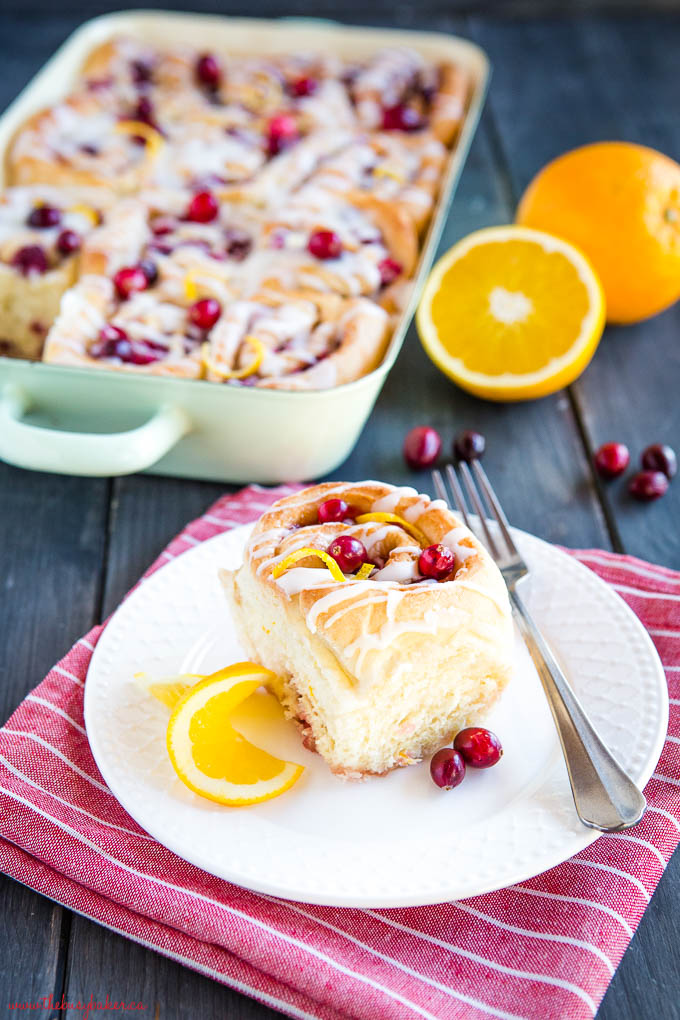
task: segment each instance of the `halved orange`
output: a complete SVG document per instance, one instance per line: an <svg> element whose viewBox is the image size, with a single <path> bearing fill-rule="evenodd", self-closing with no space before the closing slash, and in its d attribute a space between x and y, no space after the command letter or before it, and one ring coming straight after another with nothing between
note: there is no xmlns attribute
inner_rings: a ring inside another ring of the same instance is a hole
<svg viewBox="0 0 680 1020"><path fill-rule="evenodd" d="M192 791L215 802L232 806L252 804L271 799L288 790L300 777L304 769L301 765L279 759L252 744L233 727L230 720L235 709L263 685L276 689L277 675L253 662L240 662L218 671L190 687L177 701L168 724L167 735L167 748L172 765L181 781Z"/></svg>
<svg viewBox="0 0 680 1020"><path fill-rule="evenodd" d="M459 242L437 262L426 284L417 314L417 326L423 346L434 363L463 389L490 400L511 401L545 396L571 383L587 366L600 340L606 318L603 288L587 258L569 243L540 231L516 226L500 226L477 231Z"/></svg>

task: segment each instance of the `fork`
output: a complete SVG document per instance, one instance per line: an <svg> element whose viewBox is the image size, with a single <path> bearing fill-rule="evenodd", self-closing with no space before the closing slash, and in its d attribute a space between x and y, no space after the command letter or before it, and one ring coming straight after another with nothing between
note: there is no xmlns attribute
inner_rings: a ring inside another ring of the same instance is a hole
<svg viewBox="0 0 680 1020"><path fill-rule="evenodd" d="M487 547L499 567L507 586L514 617L540 677L554 720L566 764L576 810L580 819L586 826L607 832L619 831L632 827L641 819L647 805L644 796L611 755L591 724L582 706L517 591L517 583L529 575L529 569L516 548L507 519L483 468L478 460L472 460L472 469L464 462L459 463L459 471L472 508L469 514L462 486L452 465L446 465L446 475L454 499L449 499L441 472L435 469L432 476L437 495L449 505L457 505L467 527L473 530L470 513L477 515ZM498 533L490 530L481 494L498 526Z"/></svg>

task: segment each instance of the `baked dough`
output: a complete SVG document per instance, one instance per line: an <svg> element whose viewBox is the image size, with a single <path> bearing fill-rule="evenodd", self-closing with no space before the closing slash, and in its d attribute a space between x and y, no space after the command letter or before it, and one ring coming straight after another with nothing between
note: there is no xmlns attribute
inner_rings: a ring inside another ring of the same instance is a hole
<svg viewBox="0 0 680 1020"><path fill-rule="evenodd" d="M335 773L349 779L383 772L418 761L451 741L456 731L483 718L511 678L513 651L513 631L507 590L496 565L482 545L442 501L433 501L409 488L398 488L379 482L323 483L282 499L260 518L247 544L242 568L220 573L239 635L247 654L277 673L283 683L279 694L288 714L300 722L306 744L315 747ZM325 549L340 532L353 535L363 542L376 569L368 580L336 581L316 557L304 557L275 579L274 570L290 553L303 548ZM424 543L442 543L454 551L456 563L454 576L440 582L422 578L417 570L421 546L410 530L416 526ZM340 497L348 503L354 515L379 512L398 515L405 523L318 523L318 508L326 499Z"/></svg>

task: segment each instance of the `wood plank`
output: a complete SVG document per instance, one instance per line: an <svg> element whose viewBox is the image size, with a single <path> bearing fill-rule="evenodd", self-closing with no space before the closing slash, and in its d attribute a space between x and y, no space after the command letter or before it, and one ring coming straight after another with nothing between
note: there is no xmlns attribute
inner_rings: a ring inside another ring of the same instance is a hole
<svg viewBox="0 0 680 1020"><path fill-rule="evenodd" d="M646 143L680 156L680 129L677 118L677 73L673 55L680 45L680 22L652 19L586 19L562 23L539 21L527 24L472 20L473 34L488 50L495 67L495 78L490 100L491 112L508 165L512 191L518 197L535 172L550 159L573 146L604 138L617 137ZM611 438L627 442L636 461L642 448L652 442L665 441L680 447L680 403L677 398L679 304L668 312L639 326L608 328L593 362L573 388L575 403L584 425L590 450ZM606 508L628 552L680 568L680 532L675 525L680 511L680 486L672 487L668 495L653 506L637 504L628 496L624 480L602 488ZM518 54L531 54L531 60L518 60Z"/></svg>
<svg viewBox="0 0 680 1020"><path fill-rule="evenodd" d="M145 1008L141 1015L150 1020L186 1020L190 1018L227 1018L231 1020L274 1020L282 1015L208 977L203 976L129 940L122 938L79 916L74 916L67 979L67 997L69 1001L89 1000L91 994L97 1002L105 1000L107 994L143 1003ZM64 1020L82 1020L82 1011L68 1010Z"/></svg>
<svg viewBox="0 0 680 1020"><path fill-rule="evenodd" d="M0 545L0 573L4 595L0 624L0 645L4 653L0 662L0 720L4 720L71 644L93 624L98 598L107 505L108 485L107 481L78 479L21 471L0 463L3 541ZM3 876L0 880L0 942L13 949L0 960L0 1002L33 999L61 989L63 955L60 949L60 935L65 911L48 900Z"/></svg>

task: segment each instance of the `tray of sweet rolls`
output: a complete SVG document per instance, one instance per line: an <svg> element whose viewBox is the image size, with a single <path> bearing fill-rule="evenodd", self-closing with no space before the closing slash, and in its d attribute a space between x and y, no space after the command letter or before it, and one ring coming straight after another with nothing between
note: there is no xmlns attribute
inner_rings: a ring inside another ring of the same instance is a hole
<svg viewBox="0 0 680 1020"><path fill-rule="evenodd" d="M22 467L80 474L116 474L139 470L229 481L272 481L319 477L343 462L356 441L403 340L478 118L488 74L487 57L472 43L447 35L355 28L315 21L265 21L158 12L123 12L89 21L72 36L0 119L3 170L0 217L0 457Z"/></svg>

